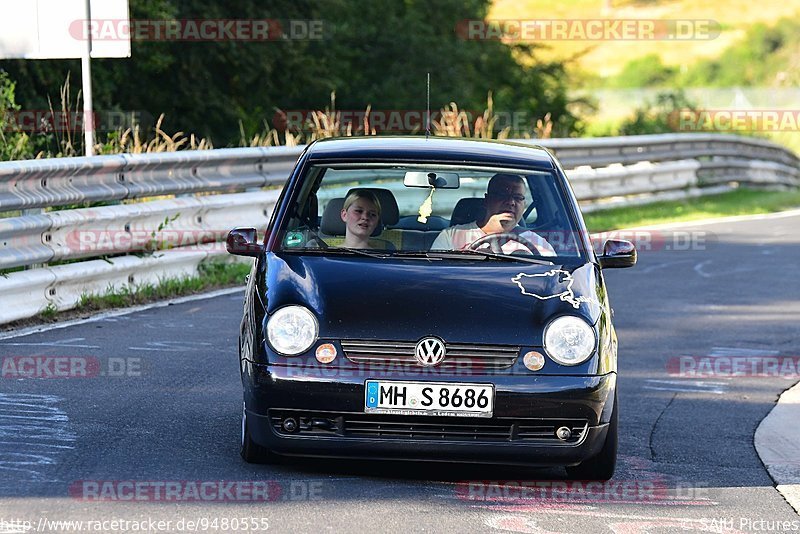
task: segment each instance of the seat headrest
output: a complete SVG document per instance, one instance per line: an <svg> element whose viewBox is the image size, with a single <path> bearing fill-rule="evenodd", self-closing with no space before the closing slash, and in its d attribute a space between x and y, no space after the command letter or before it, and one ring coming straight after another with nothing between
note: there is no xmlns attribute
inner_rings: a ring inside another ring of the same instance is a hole
<svg viewBox="0 0 800 534"><path fill-rule="evenodd" d="M320 233L333 236L345 235L346 231L346 225L341 219L341 211L343 208L345 198L334 198L329 201L324 210L320 225Z"/></svg>
<svg viewBox="0 0 800 534"><path fill-rule="evenodd" d="M485 215L484 199L476 197L474 198L461 198L456 204L451 215L450 226L469 223L483 219Z"/></svg>
<svg viewBox="0 0 800 534"><path fill-rule="evenodd" d="M345 198L333 198L327 204L323 213L320 225L320 232L325 235L332 236L342 236L346 235L346 224L341 218L341 212L344 206ZM379 219L379 223L371 235L373 237L380 235L383 230L383 223Z"/></svg>
<svg viewBox="0 0 800 534"><path fill-rule="evenodd" d="M395 197L390 190L382 188L352 188L347 193L346 197L355 189L368 191L376 195L381 206L381 221L383 225L391 227L397 224L399 220L399 208Z"/></svg>

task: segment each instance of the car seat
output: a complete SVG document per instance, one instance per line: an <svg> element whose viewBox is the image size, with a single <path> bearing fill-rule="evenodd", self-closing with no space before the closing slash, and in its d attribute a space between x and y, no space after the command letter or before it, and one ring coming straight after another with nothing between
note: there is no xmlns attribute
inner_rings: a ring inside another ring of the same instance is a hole
<svg viewBox="0 0 800 534"><path fill-rule="evenodd" d="M452 213L449 225L452 226L474 222L483 219L485 215L484 198L476 197L469 198L463 198L458 201L455 206Z"/></svg>

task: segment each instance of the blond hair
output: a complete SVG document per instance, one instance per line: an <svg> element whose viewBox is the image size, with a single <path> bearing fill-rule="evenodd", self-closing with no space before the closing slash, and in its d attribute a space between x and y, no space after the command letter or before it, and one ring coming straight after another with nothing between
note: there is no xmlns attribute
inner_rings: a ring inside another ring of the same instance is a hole
<svg viewBox="0 0 800 534"><path fill-rule="evenodd" d="M352 204L358 199L364 199L373 203L380 218L381 213L381 206L377 196L371 191L363 189L355 189L349 193L345 199L342 210L347 211Z"/></svg>

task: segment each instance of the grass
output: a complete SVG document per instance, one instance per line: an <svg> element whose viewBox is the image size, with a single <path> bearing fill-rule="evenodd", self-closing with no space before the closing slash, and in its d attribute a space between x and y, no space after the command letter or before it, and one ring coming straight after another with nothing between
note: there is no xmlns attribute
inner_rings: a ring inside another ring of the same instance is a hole
<svg viewBox="0 0 800 534"><path fill-rule="evenodd" d="M800 207L800 190L786 191L762 191L742 188L728 193L695 198L682 201L668 201L639 206L608 209L584 214L584 219L590 232L596 232L664 223L688 221L717 217L771 213Z"/></svg>
<svg viewBox="0 0 800 534"><path fill-rule="evenodd" d="M39 314L42 319L48 321L54 321L58 313L57 307L53 303L49 303Z"/></svg>
<svg viewBox="0 0 800 534"><path fill-rule="evenodd" d="M200 264L198 277L167 278L162 280L157 284L144 284L131 287L126 285L118 289L111 288L102 294L86 294L82 295L76 308L68 312L72 314L97 311L114 308L121 308L144 304L150 302L183 296L221 288L242 285L245 277L250 271L250 265L243 263L228 263L216 261ZM54 321L56 315L55 310L49 307L39 314L39 319L48 322Z"/></svg>

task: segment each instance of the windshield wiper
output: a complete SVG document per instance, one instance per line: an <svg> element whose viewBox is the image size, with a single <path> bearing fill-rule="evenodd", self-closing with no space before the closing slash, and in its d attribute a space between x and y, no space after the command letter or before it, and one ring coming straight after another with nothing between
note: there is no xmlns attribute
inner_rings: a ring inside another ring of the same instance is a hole
<svg viewBox="0 0 800 534"><path fill-rule="evenodd" d="M296 253L300 252L306 254L327 255L338 252L356 254L382 259L386 259L390 256L385 253L370 252L366 250L347 247L339 247L329 246L326 248L313 248L309 247L284 249L283 252L289 252Z"/></svg>
<svg viewBox="0 0 800 534"><path fill-rule="evenodd" d="M327 252L346 251L354 254L358 254L374 258L385 259L389 257L389 255L385 253L370 252L364 249L360 249L347 247L330 247L325 251Z"/></svg>
<svg viewBox="0 0 800 534"><path fill-rule="evenodd" d="M481 250L463 250L457 251L448 252L448 254L454 254L466 256L473 255L479 255L488 258L510 261L518 261L540 265L556 265L551 261L542 259L532 258L526 256L510 255L502 254Z"/></svg>
<svg viewBox="0 0 800 534"><path fill-rule="evenodd" d="M401 250L392 252L389 254L393 257L417 258L438 260L443 259L437 256L431 256L428 251L411 251L407 250L405 251Z"/></svg>

